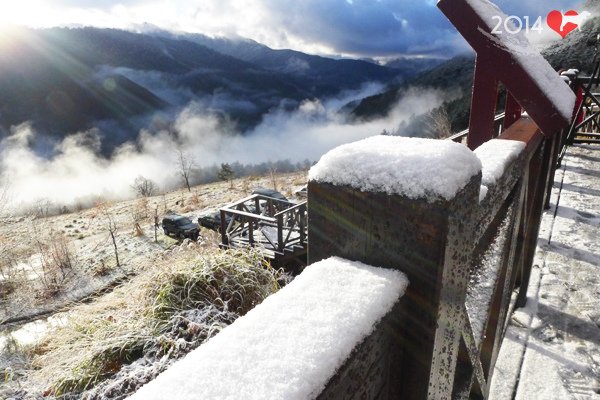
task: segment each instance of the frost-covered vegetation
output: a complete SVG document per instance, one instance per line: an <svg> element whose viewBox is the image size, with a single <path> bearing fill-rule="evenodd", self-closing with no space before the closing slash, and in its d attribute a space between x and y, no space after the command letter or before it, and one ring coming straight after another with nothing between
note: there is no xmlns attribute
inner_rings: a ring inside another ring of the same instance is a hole
<svg viewBox="0 0 600 400"><path fill-rule="evenodd" d="M119 203L103 203L87 210L56 216L33 215L2 218L0 226L0 380L0 398L28 399L33 398L92 398L117 399L154 377L172 362L203 342L279 287L283 279L280 273L271 269L256 252L225 252L218 247L219 237L215 232L203 229L197 242L187 240L180 242L164 234L161 227L154 229L154 217L158 213L159 225L163 215L172 211L195 219L200 215L213 213L219 207L249 195L255 188L277 186L288 197L306 182L306 172L290 174L270 174L264 177L251 177L196 187ZM114 243L108 230L114 228Z"/></svg>
<svg viewBox="0 0 600 400"><path fill-rule="evenodd" d="M16 376L9 377L2 394L24 399L28 388L35 388L30 395L39 395L41 388L43 396L70 398L83 396L88 399L121 399L168 367L172 362L198 346L276 291L285 280L282 273L271 268L258 251L246 250L231 251L195 246L171 254L143 273L92 303L77 306L64 315L62 323L51 331L42 342L35 346L21 350L21 360L29 369L28 377L23 381ZM17 346L11 350L14 356L19 353Z"/></svg>

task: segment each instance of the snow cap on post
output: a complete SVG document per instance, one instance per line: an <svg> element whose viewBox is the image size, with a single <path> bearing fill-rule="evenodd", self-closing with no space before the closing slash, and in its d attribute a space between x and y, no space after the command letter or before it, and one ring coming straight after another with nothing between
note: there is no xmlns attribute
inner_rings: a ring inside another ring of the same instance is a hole
<svg viewBox="0 0 600 400"><path fill-rule="evenodd" d="M399 195L414 199L424 198L430 203L439 200L451 200L476 175L481 172L481 162L466 146L452 141L386 136L375 136L360 141L340 146L325 154L309 173L309 180L341 186L349 186L364 192L380 192Z"/></svg>
<svg viewBox="0 0 600 400"><path fill-rule="evenodd" d="M552 135L569 125L575 105L575 95L559 75L541 55L538 51L531 46L524 34L496 5L487 0L440 0L437 5L477 53L478 60L485 59L499 81L503 83L518 102L527 112L546 135ZM499 20L512 27L509 33L504 27L494 30Z"/></svg>

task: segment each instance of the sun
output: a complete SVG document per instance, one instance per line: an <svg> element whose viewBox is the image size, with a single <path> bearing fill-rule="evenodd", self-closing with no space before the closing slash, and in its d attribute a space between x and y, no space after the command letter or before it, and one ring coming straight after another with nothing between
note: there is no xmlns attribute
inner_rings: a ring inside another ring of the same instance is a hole
<svg viewBox="0 0 600 400"><path fill-rule="evenodd" d="M23 4L20 2L3 2L0 6L0 29L4 29L5 27L10 25L19 24L18 20L22 19L23 8Z"/></svg>
<svg viewBox="0 0 600 400"><path fill-rule="evenodd" d="M11 44L23 34L23 28L34 28L41 27L48 23L51 19L47 9L41 1L37 0L22 0L18 1L8 1L0 3L0 47L4 50L11 47Z"/></svg>
<svg viewBox="0 0 600 400"><path fill-rule="evenodd" d="M48 23L49 16L47 7L48 6L38 0L22 0L18 1L10 1L2 2L0 6L0 31L11 30L12 27L17 26L39 27Z"/></svg>

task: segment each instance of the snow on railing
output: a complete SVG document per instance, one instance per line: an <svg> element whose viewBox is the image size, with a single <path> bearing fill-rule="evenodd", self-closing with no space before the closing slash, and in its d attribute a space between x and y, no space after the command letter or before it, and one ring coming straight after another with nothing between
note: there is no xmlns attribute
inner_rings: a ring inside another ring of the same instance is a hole
<svg viewBox="0 0 600 400"><path fill-rule="evenodd" d="M356 347L373 333L377 325L401 298L408 284L406 277L398 271L373 267L337 258L331 258L309 266L290 284L269 298L163 373L132 396L132 400L162 400L166 399L189 400L231 399L258 400L270 399L301 400L316 398L348 360Z"/></svg>
<svg viewBox="0 0 600 400"><path fill-rule="evenodd" d="M398 194L413 198L428 198L431 202L440 198L450 199L481 170L481 162L466 146L451 141L387 136L376 136L353 143L342 145L326 154L309 172L309 180L338 185L347 185L363 191L377 191L389 194Z"/></svg>
<svg viewBox="0 0 600 400"><path fill-rule="evenodd" d="M494 117L497 109L498 91L499 83L504 84L508 92L505 108L506 116L503 129L507 128L520 118L523 108L548 138L555 136L570 123L575 102L575 96L568 86L558 74L529 42L523 33L513 25L505 30L494 29L498 20L511 24L511 19L489 0L438 0L438 6L477 53L469 127L468 144L471 149L475 149L495 135Z"/></svg>
<svg viewBox="0 0 600 400"><path fill-rule="evenodd" d="M389 334L404 345L395 363L402 372L391 392L398 398L414 399L467 398L471 395L486 397L495 360L511 307L511 293L520 274L519 299L526 293L528 267L531 263L547 186L552 183L552 142L544 140L539 128L530 118L520 118L498 137L472 152L466 146L450 141L388 137L369 139L340 147L325 155L310 171L308 188L309 262L316 262L334 255L400 271L406 274L411 284L397 313L399 322L396 330Z"/></svg>
<svg viewBox="0 0 600 400"><path fill-rule="evenodd" d="M503 175L509 164L515 161L525 148L525 143L518 141L493 139L483 144L474 151L475 155L481 160L482 166L482 187L486 187L483 190L487 193L489 186L494 186ZM480 199L486 196L480 194Z"/></svg>

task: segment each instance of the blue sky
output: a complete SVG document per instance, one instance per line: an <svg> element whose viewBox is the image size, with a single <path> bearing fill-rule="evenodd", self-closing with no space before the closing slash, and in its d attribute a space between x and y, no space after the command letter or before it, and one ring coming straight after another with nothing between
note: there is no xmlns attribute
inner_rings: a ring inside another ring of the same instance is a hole
<svg viewBox="0 0 600 400"><path fill-rule="evenodd" d="M0 24L13 23L42 27L61 25L89 25L130 29L149 23L166 29L197 32L220 36L239 36L248 37L276 48L291 48L312 53L361 57L392 57L403 54L441 56L449 56L466 50L467 46L438 10L435 0L186 0L21 0L0 5ZM539 15L545 17L552 9L579 9L581 3L573 0L496 0L497 4L509 15L528 16L534 21Z"/></svg>

